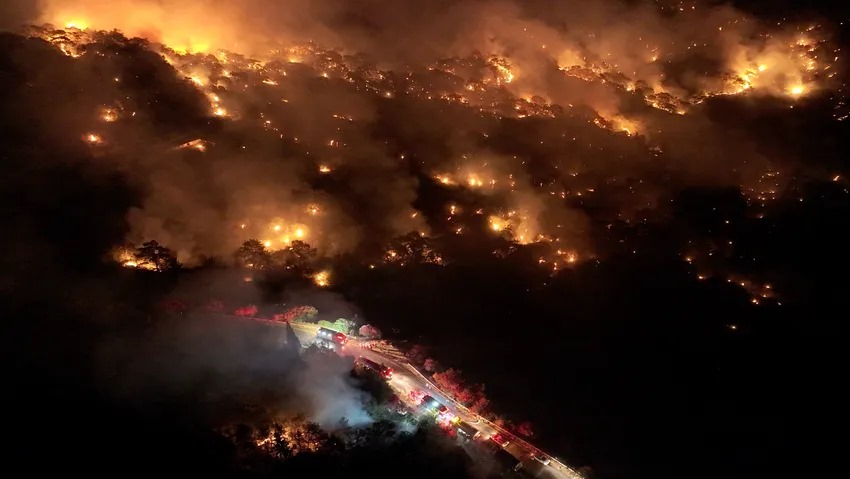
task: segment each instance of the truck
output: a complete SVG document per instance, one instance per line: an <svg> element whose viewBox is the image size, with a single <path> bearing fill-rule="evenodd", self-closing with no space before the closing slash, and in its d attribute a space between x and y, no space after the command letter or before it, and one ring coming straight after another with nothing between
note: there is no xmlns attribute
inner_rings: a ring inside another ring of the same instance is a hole
<svg viewBox="0 0 850 479"><path fill-rule="evenodd" d="M322 327L317 330L317 338L335 343L340 345L344 345L347 341L347 336L340 332L339 332Z"/></svg>
<svg viewBox="0 0 850 479"><path fill-rule="evenodd" d="M444 413L449 409L447 407L429 395L426 395L422 397L420 404L423 408L432 412L437 415Z"/></svg>
<svg viewBox="0 0 850 479"><path fill-rule="evenodd" d="M481 433L475 428L467 422L460 420L456 425L457 432L459 437L465 438L469 440L473 440L480 436Z"/></svg>
<svg viewBox="0 0 850 479"><path fill-rule="evenodd" d="M379 364L369 359L362 356L359 356L356 361L364 367L372 370L376 372L381 375L384 379L388 380L392 379L393 375L393 369L383 364Z"/></svg>

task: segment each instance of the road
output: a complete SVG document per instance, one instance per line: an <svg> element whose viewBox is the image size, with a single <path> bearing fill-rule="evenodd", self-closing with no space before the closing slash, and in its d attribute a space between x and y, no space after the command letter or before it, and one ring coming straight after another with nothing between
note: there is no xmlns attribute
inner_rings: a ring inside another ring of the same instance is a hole
<svg viewBox="0 0 850 479"><path fill-rule="evenodd" d="M529 457L535 451L539 456L542 451L492 424L485 419L469 411L449 398L398 354L390 349L371 349L366 347L358 340L350 339L343 350L343 354L355 357L360 356L393 368L394 374L389 384L396 394L412 408L417 404L411 404L410 393L414 391L422 391L449 407L450 411L480 431L485 440L494 434L499 433L512 441L504 448L512 455L523 462L523 468L540 478L575 479L584 479L576 471L554 458L547 467ZM309 346L316 337L318 326L313 324L291 323L292 328L302 345Z"/></svg>

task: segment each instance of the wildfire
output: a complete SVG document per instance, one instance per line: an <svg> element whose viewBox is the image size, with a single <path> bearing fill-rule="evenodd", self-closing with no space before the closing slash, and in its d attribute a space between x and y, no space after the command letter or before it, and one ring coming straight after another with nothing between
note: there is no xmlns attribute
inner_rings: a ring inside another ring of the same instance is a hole
<svg viewBox="0 0 850 479"><path fill-rule="evenodd" d="M330 285L330 271L322 271L313 275L313 280L316 285L320 287L326 287Z"/></svg>
<svg viewBox="0 0 850 479"><path fill-rule="evenodd" d="M453 182L449 176L445 175L436 175L434 178L440 183L444 185L449 185L453 184Z"/></svg>
<svg viewBox="0 0 850 479"><path fill-rule="evenodd" d="M155 265L139 259L134 249L127 247L122 247L114 250L112 254L114 261L126 268L134 268L148 270L155 270Z"/></svg>
<svg viewBox="0 0 850 479"><path fill-rule="evenodd" d="M802 95L806 92L806 90L805 86L801 85L794 85L789 89L789 93L794 97L798 97Z"/></svg>
<svg viewBox="0 0 850 479"><path fill-rule="evenodd" d="M106 122L115 122L118 118L117 112L113 109L109 108L104 108L101 114L101 119Z"/></svg>
<svg viewBox="0 0 850 479"><path fill-rule="evenodd" d="M489 64L493 66L496 70L498 74L496 82L498 84L510 84L514 80L515 76L511 69L507 59L495 57L490 59Z"/></svg>
<svg viewBox="0 0 850 479"><path fill-rule="evenodd" d="M77 20L72 20L65 22L64 27L68 29L87 30L89 27L89 23L84 20L75 19Z"/></svg>
<svg viewBox="0 0 850 479"><path fill-rule="evenodd" d="M297 68L313 68L314 75L349 81L359 90L391 98L397 94L408 98L461 105L483 115L492 115L498 118L565 118L573 104L554 104L547 92L522 85L522 96L509 91L517 88L518 71L514 65L529 65L519 57L474 56L453 59L436 69L453 79L457 91L435 89L411 73L403 83L392 81L393 76L375 66L361 67L312 44L296 46L271 53L258 60L218 51L215 55L191 56L192 51L206 51L210 44L195 39L200 37L187 32L186 36L165 34L163 39L167 47L160 50L186 85L190 81L209 99L208 112L217 117L230 116L215 91L226 98L236 121L249 109L239 110L236 94L243 89L260 88L265 93L278 95L288 85L284 68L289 68L291 77L296 69L283 62L304 63ZM574 78L620 88L617 94L628 95L657 109L682 115L705 98L717 95L735 95L753 91L795 99L823 88L819 80L830 66L829 58L815 49L821 44L814 31L799 39L787 35L757 47L739 46L724 52L721 68L726 76L708 79L702 91L693 94L666 90L660 81L645 77L649 73L621 72L616 58L600 60L577 46L550 48L544 54L555 60L561 73ZM491 166L465 163L458 169L441 167L433 178L439 184L461 188L480 189L488 185L508 194L515 184L513 177ZM542 233L555 237L554 231L541 232L533 214L520 209L521 213L504 214L500 210L488 218L488 228L494 232L510 231L516 241L523 244L545 240ZM308 218L300 218L310 226L293 225L290 218L265 228L270 217L251 219L251 225L271 239L263 241L265 247L284 245L312 236L323 237L309 229L317 226ZM65 21L66 28L81 31L57 33L51 30L41 36L71 57L79 56L95 32L83 33L90 26L86 21ZM650 124L626 117L612 108L591 115L589 121L601 128L629 136L645 134ZM321 138L319 146L344 150L347 144L346 123L336 122L341 127ZM659 47L648 45L640 61L664 62L677 54L665 46L663 56L659 57ZM549 192L562 198L594 191L585 186L555 185ZM558 251L554 258L550 251L543 259L543 263L572 264L578 262L578 253ZM100 120L112 122L131 114L120 109L123 104L103 102L116 107L100 109ZM272 125L265 132L275 131L283 123L266 110L259 114L264 125ZM295 204L299 215L318 216L322 211L318 205ZM83 136L85 142L95 146L104 142L100 134L90 133ZM329 272L322 272L312 277L318 286L328 286ZM207 142L196 140L183 145L204 152ZM317 164L318 173L325 174L333 172L329 164ZM330 116L352 122L352 117L342 111ZM461 235L464 225L450 224L450 230ZM458 205L450 205L449 214L453 216L462 211ZM302 138L301 144L315 155L316 149ZM341 164L345 158L329 157L325 161ZM533 74L520 69L522 83ZM517 208L524 208L511 196L507 199ZM471 212L480 206L462 204ZM477 214L489 215L491 211L481 208ZM272 86L285 85L279 89L262 87L258 84ZM110 135L110 149L118 138ZM524 160L514 157L516 166ZM548 188L535 183L534 188ZM776 187L763 189L772 193ZM565 51L562 55L548 52ZM661 64L648 69L655 71Z"/></svg>

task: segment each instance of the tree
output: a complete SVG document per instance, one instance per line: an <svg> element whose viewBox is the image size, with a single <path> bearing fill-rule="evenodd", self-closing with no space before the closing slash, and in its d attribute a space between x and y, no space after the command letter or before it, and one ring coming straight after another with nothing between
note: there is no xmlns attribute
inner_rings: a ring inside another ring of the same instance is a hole
<svg viewBox="0 0 850 479"><path fill-rule="evenodd" d="M516 433L527 438L530 438L534 436L534 434L531 422L525 421L521 423L516 427Z"/></svg>
<svg viewBox="0 0 850 479"><path fill-rule="evenodd" d="M415 364L422 364L426 357L427 352L426 347L422 345L417 344L412 346L410 350L405 354L410 361Z"/></svg>
<svg viewBox="0 0 850 479"><path fill-rule="evenodd" d="M254 317L258 311L258 307L255 305L248 305L236 309L234 312L235 315L245 317Z"/></svg>
<svg viewBox="0 0 850 479"><path fill-rule="evenodd" d="M297 240L291 243L288 247L274 252L270 257L271 263L274 267L297 271L303 273L310 273L318 251L305 242Z"/></svg>
<svg viewBox="0 0 850 479"><path fill-rule="evenodd" d="M378 339L381 337L381 333L379 329L371 325L365 324L360 327L358 331L360 335L370 339Z"/></svg>
<svg viewBox="0 0 850 479"><path fill-rule="evenodd" d="M442 257L432 248L430 239L414 231L402 236L397 237L392 240L386 250L384 258L387 262L394 263L398 263L402 265L409 263L425 263L442 264Z"/></svg>
<svg viewBox="0 0 850 479"><path fill-rule="evenodd" d="M487 409L490 403L488 399L484 396L482 390L482 394L468 407L471 411L477 414L483 414Z"/></svg>
<svg viewBox="0 0 850 479"><path fill-rule="evenodd" d="M335 321L331 322L324 320L319 321L319 326L323 327L347 334L349 334L352 326L351 322L343 318L339 318Z"/></svg>
<svg viewBox="0 0 850 479"><path fill-rule="evenodd" d="M312 306L299 306L288 309L283 313L275 314L273 317L274 320L284 322L298 321L299 322L309 322L318 315L318 310Z"/></svg>
<svg viewBox="0 0 850 479"><path fill-rule="evenodd" d="M458 396L463 387L462 372L453 368L449 368L442 372L435 372L432 376L435 384L442 390L454 397Z"/></svg>
<svg viewBox="0 0 850 479"><path fill-rule="evenodd" d="M486 407L489 403L484 394L485 388L483 384L479 384L471 386L465 386L462 376L462 371L450 368L442 372L435 372L432 376L435 384L441 389L457 401L468 407L475 408L475 412L483 412Z"/></svg>
<svg viewBox="0 0 850 479"><path fill-rule="evenodd" d="M236 260L241 266L258 269L265 269L271 262L271 256L264 245L259 240L251 239L244 242L235 253Z"/></svg>
<svg viewBox="0 0 850 479"><path fill-rule="evenodd" d="M439 363L435 360L432 358L426 358L423 364L423 368L427 371L432 373L439 369Z"/></svg>
<svg viewBox="0 0 850 479"><path fill-rule="evenodd" d="M159 244L154 239L145 243L135 251L135 258L140 266L149 266L150 268L161 272L177 268L179 264L175 256L170 249Z"/></svg>

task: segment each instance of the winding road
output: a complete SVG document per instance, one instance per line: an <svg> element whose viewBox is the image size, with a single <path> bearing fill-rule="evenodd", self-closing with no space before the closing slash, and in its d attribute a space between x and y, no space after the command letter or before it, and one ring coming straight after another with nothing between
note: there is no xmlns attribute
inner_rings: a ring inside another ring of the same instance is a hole
<svg viewBox="0 0 850 479"><path fill-rule="evenodd" d="M535 477L546 478L584 479L580 474L557 459L473 413L451 399L411 365L393 347L367 347L369 343L350 338L341 354L355 357L360 356L393 368L394 374L389 384L396 394L411 407L415 407L410 398L411 391L423 391L448 407L450 411L477 429L485 440L497 432L510 441L504 449L523 463L523 468ZM313 324L291 323L292 328L301 344L306 347L314 342L319 326ZM547 466L531 458L531 454L552 459Z"/></svg>

